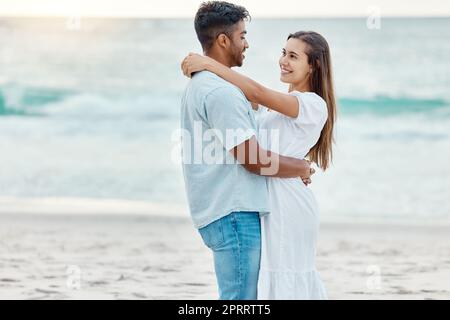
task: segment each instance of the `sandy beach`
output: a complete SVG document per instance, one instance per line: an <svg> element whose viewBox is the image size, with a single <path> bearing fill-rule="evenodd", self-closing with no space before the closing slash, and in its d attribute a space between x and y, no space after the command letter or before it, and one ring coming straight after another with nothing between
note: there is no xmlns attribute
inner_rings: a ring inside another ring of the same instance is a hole
<svg viewBox="0 0 450 320"><path fill-rule="evenodd" d="M37 5L19 8L17 0L0 2L0 113L0 299L218 299L212 256L189 217L180 146L183 93L190 80L181 73L180 64L189 52L202 52L194 26L195 7L163 4L170 14L158 15L158 0L135 5L138 15L126 14L136 1L130 0L113 17L93 0L74 11L67 6ZM441 7L418 1L400 5L385 1L379 14L376 6L348 6L317 3L317 15L299 5L283 5L279 2L248 1L248 10L254 19L248 25L249 50L239 71L271 89L288 93L290 84L281 81L280 59L288 34L310 29L321 34L330 45L333 77L338 108L332 166L324 172L317 167L311 187L320 209L321 227L318 242L317 267L330 299L450 299L450 103L450 12L450 1ZM202 133L202 156L212 155L208 135ZM217 201L205 191L203 201ZM299 60L291 64L294 78ZM53 11L59 8L66 12L60 16ZM269 15L259 16L265 6ZM289 19L282 18L278 9L287 14ZM214 187L222 182L214 178ZM224 198L231 192L224 189Z"/></svg>
<svg viewBox="0 0 450 320"><path fill-rule="evenodd" d="M187 217L182 217L134 214L57 214L1 213L0 218L0 299L217 299L215 280L211 255ZM362 224L322 223L318 251L318 269L326 286L330 299L450 299L450 226L399 226L379 224Z"/></svg>

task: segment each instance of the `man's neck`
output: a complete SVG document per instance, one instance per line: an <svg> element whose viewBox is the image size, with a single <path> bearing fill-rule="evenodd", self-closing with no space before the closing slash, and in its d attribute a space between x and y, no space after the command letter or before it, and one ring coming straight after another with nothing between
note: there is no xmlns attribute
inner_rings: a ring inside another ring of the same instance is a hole
<svg viewBox="0 0 450 320"><path fill-rule="evenodd" d="M215 52L211 50L211 51L204 53L207 56L230 68L232 67L230 62L229 61L224 55L217 52Z"/></svg>

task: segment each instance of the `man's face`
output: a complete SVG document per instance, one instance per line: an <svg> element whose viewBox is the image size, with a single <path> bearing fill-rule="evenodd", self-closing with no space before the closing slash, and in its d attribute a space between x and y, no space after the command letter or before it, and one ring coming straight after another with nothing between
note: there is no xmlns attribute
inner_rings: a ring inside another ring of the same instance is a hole
<svg viewBox="0 0 450 320"><path fill-rule="evenodd" d="M243 61L245 57L243 53L249 47L248 43L246 39L246 32L247 34L245 23L244 21L241 21L236 24L236 27L231 36L231 41L230 50L229 50L231 66L237 66L239 67L243 65Z"/></svg>

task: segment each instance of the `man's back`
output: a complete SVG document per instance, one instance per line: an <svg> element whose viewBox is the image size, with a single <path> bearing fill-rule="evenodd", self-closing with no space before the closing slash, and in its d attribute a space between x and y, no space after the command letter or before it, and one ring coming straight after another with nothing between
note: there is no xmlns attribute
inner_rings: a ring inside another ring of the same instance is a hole
<svg viewBox="0 0 450 320"><path fill-rule="evenodd" d="M257 126L249 103L241 91L236 87L210 72L204 71L195 75L187 86L182 99L181 120L181 126L188 134L183 137L183 170L190 209L195 226L201 228L235 211L256 211L263 214L268 212L266 181L264 177L250 173L236 161L230 151L236 146L247 140L253 135L257 136Z"/></svg>

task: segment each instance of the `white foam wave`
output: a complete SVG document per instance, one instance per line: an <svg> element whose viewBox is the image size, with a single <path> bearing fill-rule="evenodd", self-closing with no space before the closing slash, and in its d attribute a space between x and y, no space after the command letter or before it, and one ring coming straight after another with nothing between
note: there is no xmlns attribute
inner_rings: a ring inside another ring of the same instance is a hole
<svg viewBox="0 0 450 320"><path fill-rule="evenodd" d="M38 198L0 197L0 214L121 214L152 215L182 217L189 217L186 206L179 204L124 200L120 199L104 199L71 197L42 197Z"/></svg>

